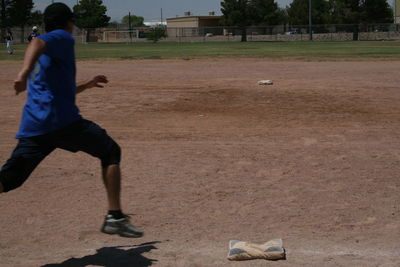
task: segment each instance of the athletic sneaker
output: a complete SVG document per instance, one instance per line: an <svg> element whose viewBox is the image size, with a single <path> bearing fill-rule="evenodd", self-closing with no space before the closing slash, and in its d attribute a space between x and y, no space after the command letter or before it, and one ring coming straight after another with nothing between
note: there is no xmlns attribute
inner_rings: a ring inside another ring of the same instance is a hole
<svg viewBox="0 0 400 267"><path fill-rule="evenodd" d="M102 232L108 234L117 234L123 237L136 238L142 237L144 235L144 231L135 227L135 226L130 223L128 215L123 218L119 219L115 219L112 215L108 214L105 219L104 223L101 229Z"/></svg>

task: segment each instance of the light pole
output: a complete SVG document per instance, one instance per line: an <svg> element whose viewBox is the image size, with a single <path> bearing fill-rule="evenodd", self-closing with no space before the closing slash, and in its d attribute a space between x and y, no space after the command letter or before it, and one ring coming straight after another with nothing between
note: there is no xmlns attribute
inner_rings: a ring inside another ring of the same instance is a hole
<svg viewBox="0 0 400 267"><path fill-rule="evenodd" d="M129 32L130 41L132 44L132 34L131 19L131 12L129 12L128 17Z"/></svg>
<svg viewBox="0 0 400 267"><path fill-rule="evenodd" d="M312 25L312 0L309 0L309 40L311 41L313 40Z"/></svg>

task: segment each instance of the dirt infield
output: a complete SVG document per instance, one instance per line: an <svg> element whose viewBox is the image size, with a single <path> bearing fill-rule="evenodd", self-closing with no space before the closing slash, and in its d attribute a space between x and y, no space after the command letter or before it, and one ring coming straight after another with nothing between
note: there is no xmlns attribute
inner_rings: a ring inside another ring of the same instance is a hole
<svg viewBox="0 0 400 267"><path fill-rule="evenodd" d="M107 129L123 148L123 197L125 211L132 213L135 224L145 229L147 235L141 239L127 239L101 234L99 230L106 208L105 194L100 177L99 162L82 153L73 154L59 150L50 155L20 189L0 196L0 266L263 266L400 266L400 86L400 62L274 62L254 59L201 59L192 60L92 61L78 63L79 79L98 74L107 74L112 82L104 89L94 89L77 96L82 115ZM10 86L21 63L0 63L0 162L5 162L15 144L14 138L25 97L15 97ZM256 261L235 263L226 260L229 239L236 239L261 243L276 237L283 238L288 260L275 262ZM274 86L258 86L257 81L263 79L274 80Z"/></svg>

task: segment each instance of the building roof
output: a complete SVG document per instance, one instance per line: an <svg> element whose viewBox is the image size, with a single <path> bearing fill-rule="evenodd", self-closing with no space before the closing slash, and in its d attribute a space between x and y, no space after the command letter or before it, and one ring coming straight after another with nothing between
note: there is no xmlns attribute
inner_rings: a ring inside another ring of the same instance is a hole
<svg viewBox="0 0 400 267"><path fill-rule="evenodd" d="M218 20L222 18L222 16L183 16L183 17L167 18L167 22L169 20L182 20L190 18L207 19L218 19Z"/></svg>

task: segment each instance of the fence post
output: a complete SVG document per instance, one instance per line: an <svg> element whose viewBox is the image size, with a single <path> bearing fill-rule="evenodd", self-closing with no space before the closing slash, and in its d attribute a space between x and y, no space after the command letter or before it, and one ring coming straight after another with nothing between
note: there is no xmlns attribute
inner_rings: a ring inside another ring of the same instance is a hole
<svg viewBox="0 0 400 267"><path fill-rule="evenodd" d="M359 26L358 24L354 26L353 33L353 41L358 41L359 39Z"/></svg>

